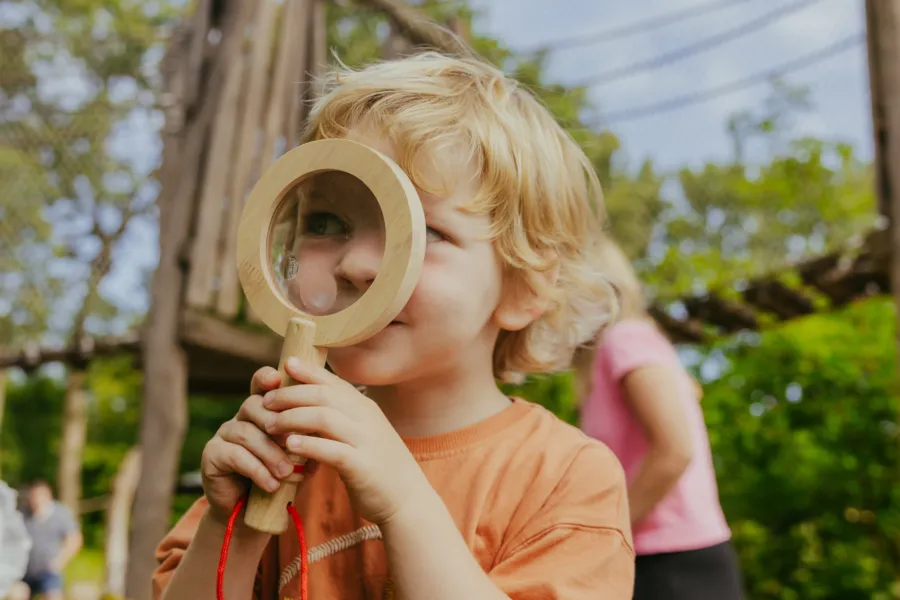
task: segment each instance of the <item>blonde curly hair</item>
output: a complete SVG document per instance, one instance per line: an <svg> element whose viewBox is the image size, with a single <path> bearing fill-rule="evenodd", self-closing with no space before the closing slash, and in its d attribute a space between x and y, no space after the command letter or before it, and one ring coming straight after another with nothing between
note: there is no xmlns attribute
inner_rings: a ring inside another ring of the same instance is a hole
<svg viewBox="0 0 900 600"><path fill-rule="evenodd" d="M534 95L496 68L474 57L453 57L431 51L400 59L375 63L357 71L341 66L324 77L323 92L312 108L302 141L344 137L353 127L371 127L387 137L396 150L399 165L418 188L440 195L421 174L421 157L463 148L480 177L480 191L466 209L491 218L491 238L511 281L534 294L544 312L524 330L501 332L493 354L495 376L502 381L520 381L525 374L568 369L575 348L593 338L610 320L616 298L594 255L603 237L604 202L599 180L587 156Z"/></svg>

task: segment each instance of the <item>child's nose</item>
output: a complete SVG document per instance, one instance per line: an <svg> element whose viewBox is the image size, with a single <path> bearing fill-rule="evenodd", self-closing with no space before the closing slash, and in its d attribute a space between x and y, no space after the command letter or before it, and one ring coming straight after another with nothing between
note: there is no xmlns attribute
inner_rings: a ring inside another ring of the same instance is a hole
<svg viewBox="0 0 900 600"><path fill-rule="evenodd" d="M354 236L344 247L344 253L337 269L337 274L362 291L367 290L377 275L382 260L384 241L380 236L372 235Z"/></svg>

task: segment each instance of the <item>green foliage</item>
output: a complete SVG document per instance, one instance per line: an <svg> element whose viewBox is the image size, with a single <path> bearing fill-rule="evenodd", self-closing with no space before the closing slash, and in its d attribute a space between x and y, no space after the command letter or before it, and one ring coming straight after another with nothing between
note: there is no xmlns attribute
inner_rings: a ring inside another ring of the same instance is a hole
<svg viewBox="0 0 900 600"><path fill-rule="evenodd" d="M530 377L520 385L506 384L501 385L501 389L506 395L521 398L542 405L561 419L573 425L577 425L579 412L579 404L571 373L537 376Z"/></svg>
<svg viewBox="0 0 900 600"><path fill-rule="evenodd" d="M725 365L719 377L707 384L703 403L715 457L721 499L732 527L752 599L893 598L887 592L900 573L900 484L896 477L898 462L897 394L898 388L894 306L889 299L874 299L837 313L808 318L745 340L734 340L707 351L708 360Z"/></svg>
<svg viewBox="0 0 900 600"><path fill-rule="evenodd" d="M85 303L83 315L95 317L93 327L116 314L116 309L94 290L99 281L87 282L87 264L102 278L110 267L110 259L105 253L121 234L120 227L132 214L150 212L154 191L144 164L121 148L121 137L129 119L152 118L158 77L153 55L160 50L166 27L178 13L177 5L167 2L148 3L138 0L22 0L4 3L10 17L0 19L0 222L0 270L20 275L0 281L0 338L14 342L32 339L52 327L57 335L68 335L73 325L48 318L70 306L73 294Z"/></svg>
<svg viewBox="0 0 900 600"><path fill-rule="evenodd" d="M58 464L59 434L61 430L65 389L64 383L42 374L37 374L18 386L10 382L7 386L6 409L0 433L0 467L4 480L14 487L36 479L45 479L51 482L55 481Z"/></svg>
<svg viewBox="0 0 900 600"><path fill-rule="evenodd" d="M797 91L777 85L761 114L746 112L732 119L730 129L737 148L735 162L723 164L709 163L698 169L685 168L678 175L685 202L672 205L663 216L665 252L653 261L645 275L661 299L669 300L688 294L731 287L736 281L770 273L786 265L833 249L870 230L875 222L875 199L870 166L858 159L850 145L809 138L787 138L784 128L798 108ZM762 165L752 165L739 159L749 142L764 142L770 158Z"/></svg>

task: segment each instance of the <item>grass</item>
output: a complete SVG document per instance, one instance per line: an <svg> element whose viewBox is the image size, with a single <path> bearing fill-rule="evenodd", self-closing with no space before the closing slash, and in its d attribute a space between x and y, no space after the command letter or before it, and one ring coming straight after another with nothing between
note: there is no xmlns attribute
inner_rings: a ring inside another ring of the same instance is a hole
<svg viewBox="0 0 900 600"><path fill-rule="evenodd" d="M66 566L64 577L67 586L73 583L82 582L91 582L102 586L104 575L104 554L101 549L91 548L83 548L73 560Z"/></svg>

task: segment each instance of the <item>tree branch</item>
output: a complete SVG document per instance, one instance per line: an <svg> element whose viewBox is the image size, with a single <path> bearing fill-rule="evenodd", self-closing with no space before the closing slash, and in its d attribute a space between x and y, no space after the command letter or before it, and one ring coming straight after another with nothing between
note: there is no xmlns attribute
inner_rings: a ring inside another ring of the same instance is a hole
<svg viewBox="0 0 900 600"><path fill-rule="evenodd" d="M403 35L407 37L413 45L430 47L444 53L462 56L468 56L473 54L472 49L461 38L422 15L419 11L398 0L357 0L357 4L364 5L384 13Z"/></svg>

